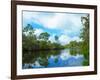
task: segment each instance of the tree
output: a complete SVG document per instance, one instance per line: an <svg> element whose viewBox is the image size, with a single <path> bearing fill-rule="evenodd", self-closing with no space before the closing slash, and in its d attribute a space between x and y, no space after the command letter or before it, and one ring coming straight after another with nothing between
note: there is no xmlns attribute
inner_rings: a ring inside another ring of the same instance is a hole
<svg viewBox="0 0 100 80"><path fill-rule="evenodd" d="M59 38L57 37L59 36L55 36L55 39L57 42Z"/></svg>
<svg viewBox="0 0 100 80"><path fill-rule="evenodd" d="M33 31L33 29L32 25L28 24L27 25L27 26L23 28L23 32Z"/></svg>
<svg viewBox="0 0 100 80"><path fill-rule="evenodd" d="M51 34L46 33L48 32L44 32L39 35L39 39L41 39L47 41L50 35Z"/></svg>
<svg viewBox="0 0 100 80"><path fill-rule="evenodd" d="M34 34L34 30L32 26L33 25L27 24L27 26L23 28L22 33L22 40L23 50L31 50L33 48L33 44L35 47L36 40L36 36Z"/></svg>
<svg viewBox="0 0 100 80"><path fill-rule="evenodd" d="M84 40L82 41L89 42L89 15L85 17L81 17L81 21L83 25L83 27L80 37L81 38Z"/></svg>
<svg viewBox="0 0 100 80"><path fill-rule="evenodd" d="M83 65L89 65L89 15L85 17L81 17L81 21L83 26L83 29L81 31L80 38L82 38L82 42L83 40L81 47L81 49L83 53L86 60L83 62Z"/></svg>
<svg viewBox="0 0 100 80"><path fill-rule="evenodd" d="M78 43L76 42L78 41L71 41L70 44L70 48L76 48Z"/></svg>

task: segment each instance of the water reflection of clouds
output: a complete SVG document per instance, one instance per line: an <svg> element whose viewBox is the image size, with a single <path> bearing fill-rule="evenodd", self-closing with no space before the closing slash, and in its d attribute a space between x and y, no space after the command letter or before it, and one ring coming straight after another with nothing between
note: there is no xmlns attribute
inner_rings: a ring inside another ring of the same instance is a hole
<svg viewBox="0 0 100 80"><path fill-rule="evenodd" d="M77 54L76 56L72 56L77 59L77 58L84 57L83 55Z"/></svg>
<svg viewBox="0 0 100 80"><path fill-rule="evenodd" d="M66 60L71 57L70 53L66 50L62 50L60 55L58 56L57 54L56 56L52 55L49 57L52 59L61 58L62 60Z"/></svg>
<svg viewBox="0 0 100 80"><path fill-rule="evenodd" d="M71 56L67 50L66 51L64 50L62 51L61 52L60 57L62 60L66 60L71 57Z"/></svg>
<svg viewBox="0 0 100 80"><path fill-rule="evenodd" d="M60 56L60 57L62 60L66 60L72 57L76 59L81 58L79 57L83 57L83 55L77 54L75 56L70 54L70 51L68 50L62 50Z"/></svg>
<svg viewBox="0 0 100 80"><path fill-rule="evenodd" d="M34 66L41 67L41 66L39 62L40 61L35 61Z"/></svg>
<svg viewBox="0 0 100 80"><path fill-rule="evenodd" d="M64 50L58 51L57 53L59 52L59 54L52 54L50 56L46 56L46 60L45 58L41 58L40 56L32 63L26 63L23 65L23 69L27 69L30 68L28 69L33 68L44 68L57 67L67 67L71 66L69 67L74 66L82 66L82 64L84 60L84 56L80 54L75 53L77 54L75 55L71 55L70 53L70 49L66 49Z"/></svg>
<svg viewBox="0 0 100 80"><path fill-rule="evenodd" d="M61 50L60 54L58 55L53 56L55 55L51 55L49 59L48 60L49 64L48 67L55 67L53 66L58 67L66 67L71 66L69 67L74 66L82 66L82 63L84 59L84 56L80 54L72 55L70 54L70 50L66 49L67 50ZM57 62L54 61L57 60Z"/></svg>
<svg viewBox="0 0 100 80"><path fill-rule="evenodd" d="M50 57L51 59L55 59L59 56L55 56L51 55Z"/></svg>

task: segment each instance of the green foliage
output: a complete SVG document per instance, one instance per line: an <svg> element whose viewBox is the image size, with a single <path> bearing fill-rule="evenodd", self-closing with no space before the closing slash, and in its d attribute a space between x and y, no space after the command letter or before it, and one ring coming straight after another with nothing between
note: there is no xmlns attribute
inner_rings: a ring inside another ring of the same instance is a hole
<svg viewBox="0 0 100 80"><path fill-rule="evenodd" d="M82 41L81 49L83 53L86 60L83 62L83 65L88 65L89 63L89 15L85 17L81 17L82 25L83 23L83 28L80 35L80 38L82 38L83 42Z"/></svg>
<svg viewBox="0 0 100 80"><path fill-rule="evenodd" d="M59 50L57 49L69 48L70 50L70 54L73 55L79 54L83 54L85 59L83 63L84 67L85 66L89 65L89 14L88 16L82 17L81 16L81 20L83 27L81 30L80 37L80 38L83 40L78 42L76 41L70 41L70 43L69 44L65 44L64 46L61 45L58 40L59 40L59 38L56 34L55 39L56 42L52 43L53 42L49 41L50 34L48 32L44 32L40 34L38 38L36 36L34 33L35 30L32 25L28 24L27 25L26 27L23 27L22 34L22 40L23 52L25 51L25 50L29 51L34 50L51 50L55 49ZM23 53L23 61L26 63L28 63L24 61L28 60L26 61L31 62L37 61L35 59L35 57L38 57L38 56L39 55L35 54L37 56L33 57L35 56L31 56L30 54L25 54ZM47 53L45 55L41 54L40 53L41 59L39 59L40 64L44 66L47 66L48 64L46 60L47 60L47 57L45 56ZM31 57L30 58L32 57L32 61L29 60L31 59L28 59L27 55ZM55 59L55 64L58 60L59 59ZM49 58L49 53L48 56ZM55 53L54 55L56 55Z"/></svg>
<svg viewBox="0 0 100 80"><path fill-rule="evenodd" d="M85 66L89 65L89 14L88 16L82 17L81 16L81 20L83 27L81 30L80 37L80 38L83 40L79 42L75 41L70 41L70 43L66 45L65 46L65 47L70 49L70 53L73 55L74 55L78 54L76 53L83 54L85 59L83 62L84 67Z"/></svg>
<svg viewBox="0 0 100 80"><path fill-rule="evenodd" d="M65 47L70 49L70 54L73 55L82 54L80 49L81 43L82 42L72 41L70 43L66 45L67 46Z"/></svg>
<svg viewBox="0 0 100 80"><path fill-rule="evenodd" d="M36 63L34 62L40 62L38 63L42 66L48 67L46 66L50 63L48 63L48 58L50 58L52 54L52 56L57 56L60 52L60 50L48 50L50 51L46 50L41 50L43 51L34 51L36 52L28 51L23 51L24 55L23 53L23 59L22 63L24 64L28 64L26 63L31 64L35 63L34 64ZM54 62L55 61L56 64L58 62L58 58L55 58ZM31 65L28 67L31 68Z"/></svg>
<svg viewBox="0 0 100 80"><path fill-rule="evenodd" d="M84 60L83 62L83 66L85 66L89 65L89 61L88 60Z"/></svg>
<svg viewBox="0 0 100 80"><path fill-rule="evenodd" d="M59 38L57 37L59 36L55 36L55 39L57 42Z"/></svg>
<svg viewBox="0 0 100 80"><path fill-rule="evenodd" d="M35 30L34 29L32 26L33 25L27 24L27 26L23 28L22 33L22 41L23 51L28 50L41 50L46 49L44 50L51 49L60 49L64 47L60 45L62 44L59 44L58 41L58 36L55 36L55 40L58 42L54 43L50 43L52 42L48 40L50 36L50 34L46 32L41 33L37 39L36 35L34 33Z"/></svg>
<svg viewBox="0 0 100 80"><path fill-rule="evenodd" d="M33 46L34 43L36 43L36 36L34 35L34 31L33 27L29 24L27 26L23 28L22 37L22 42L23 48L24 50L28 49L26 50L31 50Z"/></svg>
<svg viewBox="0 0 100 80"><path fill-rule="evenodd" d="M28 24L26 25L28 26L24 27L23 32L33 31L33 29L32 25Z"/></svg>
<svg viewBox="0 0 100 80"><path fill-rule="evenodd" d="M46 33L48 32L44 32L39 35L39 39L43 39L43 40L47 41L50 35L51 34Z"/></svg>
<svg viewBox="0 0 100 80"><path fill-rule="evenodd" d="M83 41L88 43L89 41L89 15L86 17L81 17L82 25L83 23L83 28L81 32L80 37L81 39L82 37Z"/></svg>

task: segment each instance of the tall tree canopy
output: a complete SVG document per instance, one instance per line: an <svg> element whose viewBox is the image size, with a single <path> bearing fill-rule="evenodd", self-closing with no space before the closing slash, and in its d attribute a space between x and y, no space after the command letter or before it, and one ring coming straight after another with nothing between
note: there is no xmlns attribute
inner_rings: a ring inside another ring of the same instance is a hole
<svg viewBox="0 0 100 80"><path fill-rule="evenodd" d="M83 27L80 37L81 38L84 40L82 41L89 42L89 15L85 17L81 17L81 21L83 25Z"/></svg>
<svg viewBox="0 0 100 80"><path fill-rule="evenodd" d="M59 39L57 35L55 37L56 42L57 40L58 42L58 38Z"/></svg>
<svg viewBox="0 0 100 80"><path fill-rule="evenodd" d="M86 65L90 64L89 63L89 15L85 17L81 17L81 21L83 26L82 32L81 30L80 38L82 38L83 42L82 41L81 49L84 55L84 56L86 59L83 64Z"/></svg>
<svg viewBox="0 0 100 80"><path fill-rule="evenodd" d="M44 32L39 35L39 39L43 39L43 40L47 41L50 35L49 33L45 32Z"/></svg>

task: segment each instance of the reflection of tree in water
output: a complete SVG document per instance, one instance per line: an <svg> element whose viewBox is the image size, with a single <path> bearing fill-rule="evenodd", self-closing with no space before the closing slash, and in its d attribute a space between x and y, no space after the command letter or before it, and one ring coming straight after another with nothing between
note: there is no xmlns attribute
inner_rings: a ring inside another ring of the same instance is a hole
<svg viewBox="0 0 100 80"><path fill-rule="evenodd" d="M55 58L54 62L57 63L58 62L58 58Z"/></svg>
<svg viewBox="0 0 100 80"><path fill-rule="evenodd" d="M82 54L81 50L76 48L71 48L70 50L70 54L76 56L78 54Z"/></svg>
<svg viewBox="0 0 100 80"><path fill-rule="evenodd" d="M36 65L35 62L38 62L40 66L47 67L49 63L48 64L48 59L52 56L50 55L55 56L59 55L60 51L61 50L48 50L46 51L35 51L33 52L29 51L31 52L27 51L23 52L23 60L22 61L24 67L25 64L29 64L28 67L28 68L32 68L32 64ZM55 57L55 63L59 62L58 61L57 57L56 59Z"/></svg>
<svg viewBox="0 0 100 80"><path fill-rule="evenodd" d="M80 49L70 49L70 54L76 56L78 54L83 54L83 51ZM84 57L83 66L88 65L89 65L89 60L87 59L88 57L88 55L86 59L85 55L84 53Z"/></svg>

